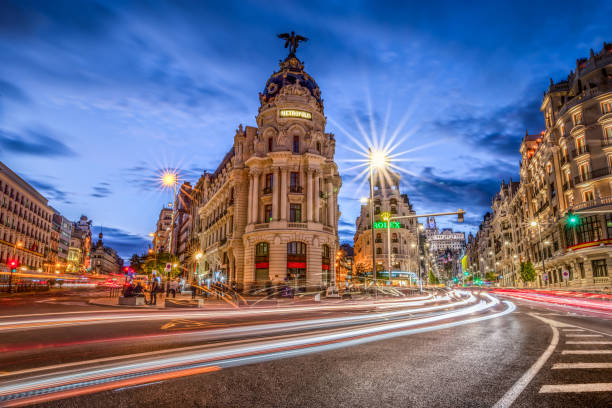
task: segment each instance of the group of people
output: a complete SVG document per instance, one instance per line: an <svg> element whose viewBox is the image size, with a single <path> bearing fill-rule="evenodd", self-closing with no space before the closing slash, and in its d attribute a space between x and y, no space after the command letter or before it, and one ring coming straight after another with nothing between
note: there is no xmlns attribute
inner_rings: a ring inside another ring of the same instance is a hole
<svg viewBox="0 0 612 408"><path fill-rule="evenodd" d="M184 280L174 279L165 280L162 287L159 277L154 277L149 283L146 288L139 282L136 283L132 282L124 286L123 295L124 297L145 296L145 303L151 305L156 305L157 299L157 295L161 293L165 293L166 297L169 297L171 293L173 298L176 298L176 293L182 290L184 286ZM146 299L145 292L149 292L149 300Z"/></svg>

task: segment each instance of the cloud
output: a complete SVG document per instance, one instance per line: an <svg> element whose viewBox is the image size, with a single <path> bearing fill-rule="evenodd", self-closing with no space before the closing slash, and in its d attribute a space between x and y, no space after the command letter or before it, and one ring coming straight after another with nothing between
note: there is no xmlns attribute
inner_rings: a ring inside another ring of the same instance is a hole
<svg viewBox="0 0 612 408"><path fill-rule="evenodd" d="M101 182L96 186L93 187L93 192L91 195L91 197L99 198L103 198L109 196L112 192L110 188L110 184L105 182Z"/></svg>
<svg viewBox="0 0 612 408"><path fill-rule="evenodd" d="M27 102L29 99L23 90L15 85L0 79L0 102L3 98L7 98L15 101L22 102Z"/></svg>
<svg viewBox="0 0 612 408"><path fill-rule="evenodd" d="M136 253L140 254L145 253L150 241L136 234L131 233L118 228L97 225L92 227L92 233L96 238L100 228L102 229L104 245L115 249L122 258L129 258L132 254Z"/></svg>
<svg viewBox="0 0 612 408"><path fill-rule="evenodd" d="M28 182L40 192L48 199L51 201L57 202L65 204L73 204L69 199L69 193L59 188L48 182L35 179L28 179Z"/></svg>
<svg viewBox="0 0 612 408"><path fill-rule="evenodd" d="M539 133L544 127L543 117L539 109L541 102L540 94L533 91L533 87L529 87L529 92L528 96L509 105L482 114L474 113L480 110L476 108L470 109L449 119L439 120L434 123L434 130L460 139L474 148L495 155L505 157L517 157L520 144L526 130L531 133Z"/></svg>
<svg viewBox="0 0 612 408"><path fill-rule="evenodd" d="M2 150L14 153L33 156L44 157L72 157L76 155L72 149L55 137L44 133L38 130L28 129L21 135L0 129L0 146Z"/></svg>

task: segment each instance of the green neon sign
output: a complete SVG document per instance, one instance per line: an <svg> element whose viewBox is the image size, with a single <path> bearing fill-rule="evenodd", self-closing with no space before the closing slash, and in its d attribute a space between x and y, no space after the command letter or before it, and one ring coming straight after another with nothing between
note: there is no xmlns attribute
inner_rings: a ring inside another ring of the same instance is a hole
<svg viewBox="0 0 612 408"><path fill-rule="evenodd" d="M387 223L384 221L376 221L378 222L374 222L373 227L375 229L386 229L387 227ZM398 229L401 228L400 225L400 223L396 221L391 221L390 226L390 228L394 228Z"/></svg>

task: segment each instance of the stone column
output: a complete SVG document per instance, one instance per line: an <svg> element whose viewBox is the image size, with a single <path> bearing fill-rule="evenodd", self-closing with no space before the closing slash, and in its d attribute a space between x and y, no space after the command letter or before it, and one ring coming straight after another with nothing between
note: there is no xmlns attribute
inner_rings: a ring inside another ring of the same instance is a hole
<svg viewBox="0 0 612 408"><path fill-rule="evenodd" d="M258 171L255 171L253 177L254 177L253 188L253 192L252 201L253 199L252 208L252 222L256 224L258 223L258 218L259 210L258 206L259 196L259 177L260 175Z"/></svg>
<svg viewBox="0 0 612 408"><path fill-rule="evenodd" d="M327 200L328 204L328 215L327 213L328 221L328 225L333 227L334 225L334 201L333 184L331 180L331 178L329 182L328 180L328 196Z"/></svg>
<svg viewBox="0 0 612 408"><path fill-rule="evenodd" d="M312 223L313 217L313 173L312 169L307 169L307 179L306 184L307 192L306 205L307 221Z"/></svg>
<svg viewBox="0 0 612 408"><path fill-rule="evenodd" d="M287 168L281 168L281 185L280 208L280 219L284 221L287 220L287 203L288 199L287 190L287 186L288 182L287 177Z"/></svg>
<svg viewBox="0 0 612 408"><path fill-rule="evenodd" d="M314 210L313 208L314 216L314 221L317 222L321 222L319 214L320 202L320 173L317 171L315 171L314 184Z"/></svg>
<svg viewBox="0 0 612 408"><path fill-rule="evenodd" d="M272 207L272 216L274 221L277 221L279 218L279 189L279 168L274 166L273 171L273 184Z"/></svg>
<svg viewBox="0 0 612 408"><path fill-rule="evenodd" d="M249 172L249 187L248 191L247 214L247 224L248 224L252 223L252 215L253 193L253 174Z"/></svg>

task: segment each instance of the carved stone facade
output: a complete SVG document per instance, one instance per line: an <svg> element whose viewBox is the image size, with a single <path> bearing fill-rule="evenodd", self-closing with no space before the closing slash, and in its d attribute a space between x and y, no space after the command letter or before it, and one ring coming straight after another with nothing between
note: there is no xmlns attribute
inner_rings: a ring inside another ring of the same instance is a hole
<svg viewBox="0 0 612 408"><path fill-rule="evenodd" d="M541 107L547 128L539 134L525 136L521 145L520 183L502 184L500 192L493 200L493 212L482 226L476 237L472 237L468 251L472 265L479 263L477 271L495 272L504 286L525 286L519 275L520 261L532 261L537 273L536 280L528 285L539 287L591 289L610 287L612 271L612 44L604 44L603 50L596 54L592 51L590 57L577 60L575 73L571 72L567 80L551 84L544 96ZM573 212L579 218L573 223L569 222L569 217Z"/></svg>
<svg viewBox="0 0 612 408"><path fill-rule="evenodd" d="M257 127L239 127L236 132L233 145L214 173L204 173L194 188L193 223L191 242L198 244L200 256L191 269L199 278L208 277L234 282L242 289L287 283L301 288L326 286L334 283L334 255L338 247L337 228L339 213L337 199L341 183L334 157L335 141L333 134L325 133L326 120L318 84L304 71L303 64L291 53L280 65L280 69L271 76L260 96L261 105L256 119Z"/></svg>
<svg viewBox="0 0 612 408"><path fill-rule="evenodd" d="M393 216L403 216L415 214L407 195L399 192L400 175L388 172L386 177L378 177L375 173L374 200L374 220L370 221L370 212L369 203L361 206L361 212L356 222L357 229L354 239L354 266L369 272L372 272L372 227L375 226L375 236L374 241L378 274L389 269L389 250L391 253L391 259L392 271L405 272L419 272L419 265L417 227L417 220L413 218L392 222L390 232L390 243L385 223L381 218L382 213L388 212ZM388 276L383 273L381 276Z"/></svg>

